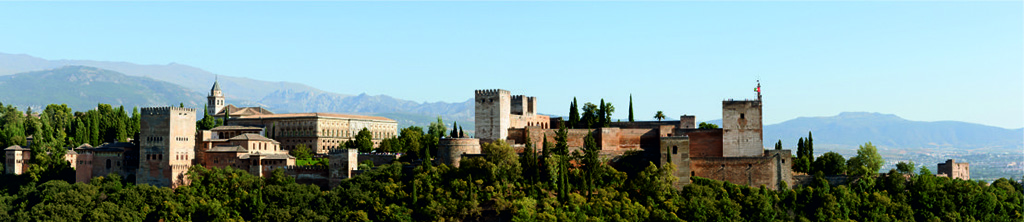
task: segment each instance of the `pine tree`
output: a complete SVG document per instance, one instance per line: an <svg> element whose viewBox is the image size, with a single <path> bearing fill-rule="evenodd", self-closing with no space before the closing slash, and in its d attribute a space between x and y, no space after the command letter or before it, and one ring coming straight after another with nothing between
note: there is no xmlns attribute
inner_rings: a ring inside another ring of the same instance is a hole
<svg viewBox="0 0 1024 222"><path fill-rule="evenodd" d="M633 107L633 103L631 94L630 93L629 110L629 114L628 119L629 117L629 122L634 122L634 116Z"/></svg>

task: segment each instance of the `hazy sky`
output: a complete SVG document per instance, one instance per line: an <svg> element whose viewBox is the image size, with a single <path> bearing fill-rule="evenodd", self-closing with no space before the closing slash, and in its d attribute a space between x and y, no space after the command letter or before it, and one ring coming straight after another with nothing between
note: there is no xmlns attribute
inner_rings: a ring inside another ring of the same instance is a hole
<svg viewBox="0 0 1024 222"><path fill-rule="evenodd" d="M754 98L755 79L763 82L766 125L802 116L832 116L844 111L864 111L896 114L907 119L927 121L957 120L1011 128L1024 127L1024 7L1020 1L990 2L497 2L458 2L0 2L0 52L27 54L47 59L84 59L153 64L182 63L223 75L243 76L261 80L298 82L341 94L383 94L420 102L462 102L473 97L473 89L502 88L539 98L539 113L566 115L573 95L582 103L603 98L617 106L616 118L627 118L628 95L632 94L638 119L650 119L658 109L675 118L682 114L695 114L699 120L719 119L723 98Z"/></svg>

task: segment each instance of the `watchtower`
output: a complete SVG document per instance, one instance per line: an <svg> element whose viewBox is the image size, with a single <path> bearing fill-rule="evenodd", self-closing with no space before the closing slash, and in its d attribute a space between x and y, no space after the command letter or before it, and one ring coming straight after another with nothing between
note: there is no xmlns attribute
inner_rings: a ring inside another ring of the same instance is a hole
<svg viewBox="0 0 1024 222"><path fill-rule="evenodd" d="M212 87L210 93L207 98L208 98L207 111L206 115L215 115L223 109L225 105L224 97L222 92L219 86L219 84L216 80Z"/></svg>
<svg viewBox="0 0 1024 222"><path fill-rule="evenodd" d="M762 121L762 103L759 82L756 90L757 92L757 100L726 100L722 102L723 136L723 157L729 157L760 156L764 156Z"/></svg>
<svg viewBox="0 0 1024 222"><path fill-rule="evenodd" d="M191 166L195 157L195 144L194 137L196 133L196 114L195 109L189 108L167 107L147 107L141 109L139 157L139 169L137 173L136 184L148 184L156 186L175 187L189 183L185 174Z"/></svg>
<svg viewBox="0 0 1024 222"><path fill-rule="evenodd" d="M476 137L488 141L492 141L500 139L506 139L508 136L508 130L511 125L510 115L511 113L511 95L509 91L500 89L490 89L486 90L475 90L475 111Z"/></svg>

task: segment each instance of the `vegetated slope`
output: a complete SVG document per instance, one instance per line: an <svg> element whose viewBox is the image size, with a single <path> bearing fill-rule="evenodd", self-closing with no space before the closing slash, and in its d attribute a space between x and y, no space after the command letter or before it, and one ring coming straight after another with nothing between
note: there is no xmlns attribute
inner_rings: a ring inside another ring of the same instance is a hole
<svg viewBox="0 0 1024 222"><path fill-rule="evenodd" d="M4 76L0 76L0 102L17 106L21 109L28 107L44 107L49 104L66 104L74 110L88 110L96 107L97 103L104 103L116 106L123 105L127 107L141 106L177 106L182 103L189 107L201 107L200 103L204 102L203 95L174 84L143 77L128 76L114 71L84 66L68 66L55 69L22 73Z"/></svg>
<svg viewBox="0 0 1024 222"><path fill-rule="evenodd" d="M906 120L895 115L863 112L844 112L836 116L826 117L802 117L765 127L764 142L766 147L770 147L781 138L784 144L793 145L799 137L806 137L809 130L813 133L815 144L859 145L869 141L876 145L897 148L942 148L973 149L986 148L995 151L1012 150L1019 151L1024 145L1023 129L1008 129L972 123L953 121L941 121L931 122Z"/></svg>

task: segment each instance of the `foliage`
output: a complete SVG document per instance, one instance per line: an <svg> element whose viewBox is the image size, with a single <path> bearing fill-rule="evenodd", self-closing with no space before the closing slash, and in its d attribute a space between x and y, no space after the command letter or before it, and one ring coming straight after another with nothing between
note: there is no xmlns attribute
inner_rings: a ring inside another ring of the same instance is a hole
<svg viewBox="0 0 1024 222"><path fill-rule="evenodd" d="M837 153L833 152L828 152L819 157L815 160L813 164L813 168L818 172L824 173L824 175L836 175L845 174L846 168L846 159L841 155Z"/></svg>
<svg viewBox="0 0 1024 222"><path fill-rule="evenodd" d="M580 121L580 117L577 100L574 96L573 100L570 105L570 110L569 115L568 124L570 128L574 128L579 125Z"/></svg>
<svg viewBox="0 0 1024 222"><path fill-rule="evenodd" d="M665 115L662 110L661 112L660 110L658 111L657 111L653 118L658 119L656 120L661 121L667 117Z"/></svg>
<svg viewBox="0 0 1024 222"><path fill-rule="evenodd" d="M294 149L290 150L290 154L295 157L296 157L297 160L310 160L312 156L312 152L310 148L307 145L303 144L298 144Z"/></svg>
<svg viewBox="0 0 1024 222"><path fill-rule="evenodd" d="M704 122L701 122L698 127L698 129L716 129L721 128L716 124Z"/></svg>
<svg viewBox="0 0 1024 222"><path fill-rule="evenodd" d="M355 148L359 150L359 152L368 153L373 149L373 140L372 142L373 134L365 127L358 132L354 139L354 143L355 147L349 147L351 148Z"/></svg>
<svg viewBox="0 0 1024 222"><path fill-rule="evenodd" d="M846 162L851 175L866 176L873 174L878 173L884 163L884 159L878 154L877 149L870 141L858 147L857 156L851 158Z"/></svg>
<svg viewBox="0 0 1024 222"><path fill-rule="evenodd" d="M630 122L634 122L634 117L632 95L630 95L629 99L628 121Z"/></svg>

